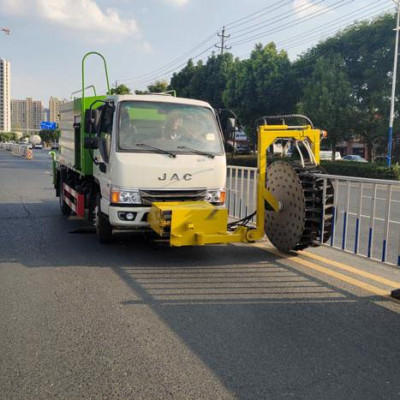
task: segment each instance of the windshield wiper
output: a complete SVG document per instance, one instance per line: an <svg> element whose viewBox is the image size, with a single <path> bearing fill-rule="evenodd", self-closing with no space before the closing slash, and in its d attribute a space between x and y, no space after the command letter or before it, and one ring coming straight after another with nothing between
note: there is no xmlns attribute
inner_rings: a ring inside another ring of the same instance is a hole
<svg viewBox="0 0 400 400"><path fill-rule="evenodd" d="M214 154L201 151L185 146L177 146L178 149L185 149L190 151L196 154L202 155L206 156L210 158L214 158L215 156Z"/></svg>
<svg viewBox="0 0 400 400"><path fill-rule="evenodd" d="M173 153L169 151L159 148L148 145L143 143L135 144L135 146L141 147L145 147L151 149L152 149L160 153L169 155L171 157L176 158L176 154Z"/></svg>

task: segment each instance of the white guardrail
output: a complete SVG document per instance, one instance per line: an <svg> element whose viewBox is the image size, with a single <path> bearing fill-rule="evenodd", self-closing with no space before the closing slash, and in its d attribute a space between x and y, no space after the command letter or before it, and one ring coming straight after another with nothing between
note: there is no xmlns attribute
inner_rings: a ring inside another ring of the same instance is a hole
<svg viewBox="0 0 400 400"><path fill-rule="evenodd" d="M325 181L330 180L335 189L334 204L334 220L332 226L332 234L330 240L325 245L389 264L400 266L400 181L381 180L321 174L317 176ZM234 218L243 218L256 210L256 193L257 169L253 168L234 166L228 166L227 179L227 206L229 210L229 215Z"/></svg>
<svg viewBox="0 0 400 400"><path fill-rule="evenodd" d="M23 145L11 143L6 143L0 142L0 149L3 149L9 151L14 154L17 155L30 159L34 158L33 157L33 153L31 149L30 149L28 145Z"/></svg>

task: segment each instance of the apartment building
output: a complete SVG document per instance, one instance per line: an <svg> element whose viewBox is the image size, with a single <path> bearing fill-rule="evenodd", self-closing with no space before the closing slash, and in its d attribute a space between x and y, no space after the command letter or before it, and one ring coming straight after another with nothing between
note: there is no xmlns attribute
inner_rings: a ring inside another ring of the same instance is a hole
<svg viewBox="0 0 400 400"><path fill-rule="evenodd" d="M10 63L5 60L0 58L0 131L4 131L7 132L11 131L11 116L10 93Z"/></svg>
<svg viewBox="0 0 400 400"><path fill-rule="evenodd" d="M59 99L54 97L50 97L49 104L49 121L58 123L59 125L60 119L60 105L68 101L64 99L63 100L59 100Z"/></svg>
<svg viewBox="0 0 400 400"><path fill-rule="evenodd" d="M37 101L30 98L23 100L11 100L11 124L12 130L17 131L29 132L31 130L33 131L40 128L40 123L43 117L43 106L41 101Z"/></svg>

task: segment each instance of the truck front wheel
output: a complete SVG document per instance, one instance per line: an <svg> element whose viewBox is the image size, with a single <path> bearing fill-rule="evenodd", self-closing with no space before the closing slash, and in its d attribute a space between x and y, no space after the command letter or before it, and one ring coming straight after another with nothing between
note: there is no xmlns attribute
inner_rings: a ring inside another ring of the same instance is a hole
<svg viewBox="0 0 400 400"><path fill-rule="evenodd" d="M100 243L107 243L111 241L113 237L112 236L112 227L109 222L107 216L101 212L101 197L99 193L97 197L95 216L95 225L97 237Z"/></svg>

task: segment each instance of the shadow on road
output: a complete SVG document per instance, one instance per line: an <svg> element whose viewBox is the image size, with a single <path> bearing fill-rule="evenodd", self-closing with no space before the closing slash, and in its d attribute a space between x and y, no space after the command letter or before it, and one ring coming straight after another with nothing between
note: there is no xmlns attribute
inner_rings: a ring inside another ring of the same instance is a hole
<svg viewBox="0 0 400 400"><path fill-rule="evenodd" d="M45 201L41 203L0 204L0 264L20 264L28 268L61 268L82 267L111 268L132 291L132 298L122 302L125 307L146 306L151 308L159 317L203 362L235 397L241 399L339 399L366 399L389 398L400 390L398 375L399 321L399 315L373 304L379 299L371 297L360 298L291 267L285 260L252 246L209 246L193 248L168 248L147 241L140 235L126 235L109 245L99 245L94 234L73 233L89 226L80 221L69 220L59 215L57 203ZM382 386L382 380L389 383Z"/></svg>

